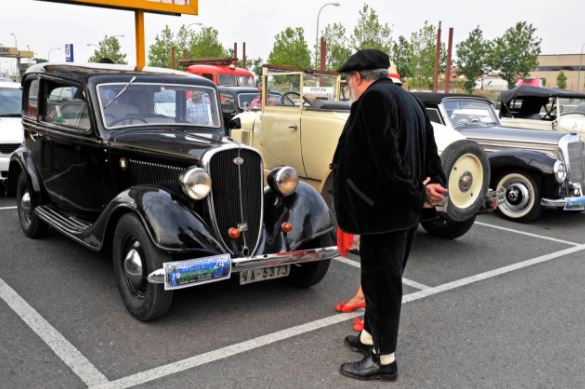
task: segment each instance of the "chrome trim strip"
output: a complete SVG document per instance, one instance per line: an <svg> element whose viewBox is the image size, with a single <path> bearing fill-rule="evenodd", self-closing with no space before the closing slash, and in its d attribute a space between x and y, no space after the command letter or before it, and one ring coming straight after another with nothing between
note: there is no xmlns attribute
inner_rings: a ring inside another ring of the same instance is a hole
<svg viewBox="0 0 585 389"><path fill-rule="evenodd" d="M260 174L261 182L264 182L264 173L263 160L259 152L253 148L242 144L234 143L227 143L223 145L209 150L204 153L201 159L201 165L208 173L211 177L211 173L209 165L211 160L214 155L220 152L235 149L246 149L259 155L260 159ZM210 192L207 197L208 204L212 215L212 219L211 221L215 230L219 236L220 242L223 243L225 249L232 254L234 254L225 241L224 241L218 226L216 218L215 207L213 200L213 184ZM258 237L255 248L250 252L255 255L261 240L262 230L264 222L263 216L264 212L264 186L260 187L261 208L260 221L259 226Z"/></svg>
<svg viewBox="0 0 585 389"><path fill-rule="evenodd" d="M183 168L176 166L162 164L143 161L133 159L129 159L129 162L133 164L141 165L150 167L154 167L163 168L176 171L180 173L186 171L184 170L188 170L188 168Z"/></svg>
<svg viewBox="0 0 585 389"><path fill-rule="evenodd" d="M339 253L336 246L328 246L330 247L292 251L272 254L268 254L250 257L246 257L231 259L232 273L250 270L276 266L298 264L321 261L333 258L339 255ZM151 272L148 276L148 282L153 283L164 283L164 271L162 268Z"/></svg>

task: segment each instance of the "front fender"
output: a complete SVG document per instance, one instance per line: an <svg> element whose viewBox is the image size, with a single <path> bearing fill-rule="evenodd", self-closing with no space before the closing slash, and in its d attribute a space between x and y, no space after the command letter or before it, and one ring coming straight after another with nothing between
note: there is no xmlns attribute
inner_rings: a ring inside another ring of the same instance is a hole
<svg viewBox="0 0 585 389"><path fill-rule="evenodd" d="M554 174L554 166L556 159L539 152L527 150L504 150L506 151L489 152L488 156L492 173L492 179L497 179L499 172L515 169L530 172L534 172L540 175L550 175Z"/></svg>
<svg viewBox="0 0 585 389"><path fill-rule="evenodd" d="M303 248L310 242L318 239L321 246L335 246L335 228L330 211L320 194L308 184L300 181L296 191L293 195L284 198L273 190L269 188L265 189L264 200L265 207L264 214L265 229L267 236L267 247L264 251L288 251ZM286 234L282 232L281 225L285 222L291 223L293 227L292 231Z"/></svg>
<svg viewBox="0 0 585 389"><path fill-rule="evenodd" d="M153 244L163 251L180 253L184 252L201 251L217 254L223 252L221 246L214 236L211 229L198 214L184 204L181 198L157 187L137 186L124 191L116 196L108 205L94 226L95 238L102 242L107 241L108 234L112 234L118 219L125 213L129 211L135 212L142 220L148 233L152 240Z"/></svg>

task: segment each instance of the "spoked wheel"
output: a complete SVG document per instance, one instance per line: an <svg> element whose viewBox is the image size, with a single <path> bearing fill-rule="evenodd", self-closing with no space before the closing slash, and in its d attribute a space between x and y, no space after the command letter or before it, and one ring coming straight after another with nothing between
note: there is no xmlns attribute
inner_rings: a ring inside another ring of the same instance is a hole
<svg viewBox="0 0 585 389"><path fill-rule="evenodd" d="M114 273L120 293L128 311L139 320L144 321L152 320L164 315L168 310L172 301L173 293L169 291L165 291L163 285L150 283L147 280L148 274L161 267L163 262L170 260L169 256L158 251L151 241L142 223L138 217L132 214L126 214L120 220L116 228L113 246L113 261Z"/></svg>
<svg viewBox="0 0 585 389"><path fill-rule="evenodd" d="M23 171L18 178L16 195L19 223L23 232L30 238L38 238L44 236L48 229L47 224L40 219L34 212L37 205L26 173Z"/></svg>
<svg viewBox="0 0 585 389"><path fill-rule="evenodd" d="M537 179L533 176L529 174L521 172L515 172L504 175L500 178L497 185L497 190L505 193L503 202L498 205L498 210L501 215L508 219L519 222L529 222L537 218L542 212L540 193L540 188Z"/></svg>

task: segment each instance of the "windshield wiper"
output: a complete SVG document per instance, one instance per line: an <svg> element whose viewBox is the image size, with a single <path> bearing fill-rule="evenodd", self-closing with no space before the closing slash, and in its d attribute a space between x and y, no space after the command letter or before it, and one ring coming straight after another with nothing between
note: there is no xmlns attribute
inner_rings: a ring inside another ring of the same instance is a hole
<svg viewBox="0 0 585 389"><path fill-rule="evenodd" d="M118 94L103 107L104 112L114 101L116 101L123 93L127 92L126 91L132 83L136 80L136 76L133 76L131 80L126 84Z"/></svg>

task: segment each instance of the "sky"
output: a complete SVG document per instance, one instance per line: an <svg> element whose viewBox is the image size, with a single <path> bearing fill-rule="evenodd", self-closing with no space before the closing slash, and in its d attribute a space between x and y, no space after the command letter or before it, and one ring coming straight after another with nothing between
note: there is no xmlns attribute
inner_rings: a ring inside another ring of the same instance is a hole
<svg viewBox="0 0 585 389"><path fill-rule="evenodd" d="M489 40L503 34L505 30L519 21L526 21L533 24L542 40L542 54L578 54L585 43L582 20L585 13L585 0L557 0L553 2L496 0L485 1L469 0L417 0L413 1L363 0L338 0L339 6L326 6L320 14L320 31L329 23L340 22L351 32L359 18L359 11L365 2L378 13L380 21L392 27L394 39L401 35L408 36L422 27L425 20L435 25L442 20L443 42L447 42L447 28L454 27L454 44L467 38L470 31L479 25ZM64 44L74 43L76 62L86 62L95 48L87 44L96 44L107 35L123 35L119 40L130 64L135 64L134 23L134 12L30 0L0 0L0 44L11 47L15 45L15 34L19 49L26 50L29 46L39 58L47 58L50 49L50 61L63 62L65 54ZM276 34L288 27L303 27L310 49L315 44L318 10L328 1L302 0L287 1L279 0L199 0L199 15L172 16L151 14L145 16L146 49L167 24L175 33L180 26L198 23L216 28L219 32L219 38L226 48L231 48L237 41L241 58L241 42L246 42L248 58L268 57ZM0 59L0 73L15 68L15 60ZM192 25L193 30L202 27Z"/></svg>

